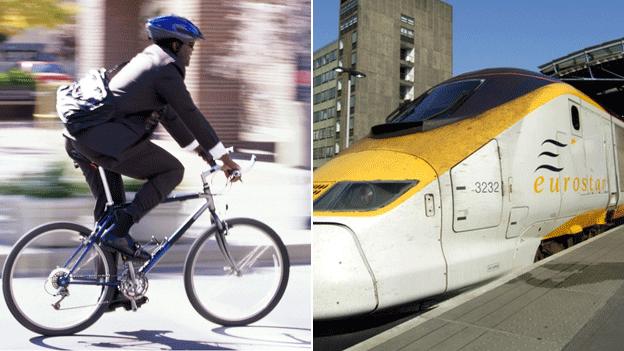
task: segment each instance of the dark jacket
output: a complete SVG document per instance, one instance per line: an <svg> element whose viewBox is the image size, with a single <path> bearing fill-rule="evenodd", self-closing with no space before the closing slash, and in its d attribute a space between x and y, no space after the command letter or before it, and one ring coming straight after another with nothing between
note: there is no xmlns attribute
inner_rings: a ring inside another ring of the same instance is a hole
<svg viewBox="0 0 624 351"><path fill-rule="evenodd" d="M88 129L75 135L76 141L100 153L116 158L126 149L147 137L153 132L154 127L148 119L152 111L165 110L160 120L162 124L181 147L194 147L198 143L214 157L218 158L223 147L213 129L194 103L184 83L185 67L172 53L156 45L151 45L128 62L110 81L109 88L113 94L117 117L111 121Z"/></svg>

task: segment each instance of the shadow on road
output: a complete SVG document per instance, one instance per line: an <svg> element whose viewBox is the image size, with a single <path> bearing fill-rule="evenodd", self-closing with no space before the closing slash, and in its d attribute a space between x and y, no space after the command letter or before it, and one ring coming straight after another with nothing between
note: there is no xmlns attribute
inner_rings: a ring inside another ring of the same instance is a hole
<svg viewBox="0 0 624 351"><path fill-rule="evenodd" d="M30 342L35 345L52 350L94 349L92 348L129 349L144 348L184 350L232 350L242 348L253 349L255 345L259 345L271 347L277 350L281 348L291 349L296 348L309 349L311 341L303 338L296 334L310 335L310 329L304 328L295 328L271 326L247 326L245 327L221 327L211 330L215 333L242 341L242 342L224 341L185 340L168 336L173 331L163 330L143 330L124 332L114 332L118 335L79 334L68 336L49 337L41 336L31 338Z"/></svg>
<svg viewBox="0 0 624 351"><path fill-rule="evenodd" d="M445 300L456 296L470 288L468 288L436 296L426 300L412 302L378 311L371 314L362 315L330 320L314 320L313 323L314 334L313 338L314 346L314 350L325 351L339 351L359 343L429 311Z"/></svg>
<svg viewBox="0 0 624 351"><path fill-rule="evenodd" d="M212 329L213 332L228 337L241 339L246 341L246 343L252 342L267 343L271 343L272 345L292 348L294 347L309 348L311 343L309 339L302 338L303 335L310 336L310 329L306 328L299 328L275 326L247 326L243 327L220 327ZM243 330L245 331L244 335L237 335L237 330Z"/></svg>
<svg viewBox="0 0 624 351"><path fill-rule="evenodd" d="M411 306L402 311L395 309L381 313L370 315L346 318L324 321L313 321L314 335L314 350L333 351L337 351L345 349L415 317L424 312L418 308L417 304Z"/></svg>
<svg viewBox="0 0 624 351"><path fill-rule="evenodd" d="M91 349L95 347L117 349L156 346L162 345L170 349L199 350L231 350L236 348L225 347L222 343L193 340L176 339L166 335L173 332L164 330L139 330L128 332L115 332L121 336L101 335L79 334L71 336L51 337L40 336L30 339L30 342L38 346L54 350L71 350L77 348L71 346L64 348L50 345L49 342L55 339L68 338L74 338L78 339L74 344L81 344L80 348ZM102 341L102 339L106 340L110 339L110 341ZM71 345L71 342L65 342ZM88 339L96 339L91 341ZM156 348L161 349L161 347Z"/></svg>

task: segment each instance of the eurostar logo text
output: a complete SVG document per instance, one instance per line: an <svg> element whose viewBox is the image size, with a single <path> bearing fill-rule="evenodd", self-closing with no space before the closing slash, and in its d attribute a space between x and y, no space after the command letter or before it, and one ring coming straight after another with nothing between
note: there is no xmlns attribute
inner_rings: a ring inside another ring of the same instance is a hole
<svg viewBox="0 0 624 351"><path fill-rule="evenodd" d="M585 177L571 177L567 176L557 177L549 177L539 176L534 179L533 189L535 193L550 192L550 193L567 192L579 192L584 193L588 192L595 193L607 192L606 185L607 187L606 178L594 178L593 176Z"/></svg>

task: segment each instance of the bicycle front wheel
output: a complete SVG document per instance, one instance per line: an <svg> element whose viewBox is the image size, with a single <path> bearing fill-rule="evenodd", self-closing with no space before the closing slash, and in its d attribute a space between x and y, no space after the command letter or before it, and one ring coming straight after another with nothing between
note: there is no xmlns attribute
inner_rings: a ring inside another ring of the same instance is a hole
<svg viewBox="0 0 624 351"><path fill-rule="evenodd" d="M77 224L60 222L42 225L25 234L15 245L6 260L3 271L2 280L3 294L10 312L22 325L34 332L49 336L74 334L93 324L104 312L115 289L116 268L111 254L102 250L96 244L83 255L85 248L85 240L89 233L88 229Z"/></svg>
<svg viewBox="0 0 624 351"><path fill-rule="evenodd" d="M288 281L290 264L286 248L277 234L268 226L261 222L246 218L237 218L225 221L227 228L225 235L219 234L215 225L200 236L192 246L185 263L184 279L187 296L197 312L210 321L225 326L240 326L252 323L266 316L277 304L283 295Z"/></svg>

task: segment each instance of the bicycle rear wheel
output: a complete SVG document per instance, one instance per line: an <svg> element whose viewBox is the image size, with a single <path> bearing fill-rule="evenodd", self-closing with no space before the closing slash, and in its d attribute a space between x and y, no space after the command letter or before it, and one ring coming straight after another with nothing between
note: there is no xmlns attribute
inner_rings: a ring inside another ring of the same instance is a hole
<svg viewBox="0 0 624 351"><path fill-rule="evenodd" d="M102 316L116 287L106 284L116 280L116 269L112 255L95 245L86 253L72 274L68 274L69 270L79 258L83 250L79 250L90 231L85 227L71 223L58 222L42 225L25 234L15 245L5 261L2 278L3 294L9 310L22 325L34 332L50 336L74 334L90 326ZM70 282L63 288L62 279L66 279ZM74 253L74 257L68 262Z"/></svg>
<svg viewBox="0 0 624 351"><path fill-rule="evenodd" d="M225 221L228 228L223 245L237 268L233 268L223 251L219 246L217 228L213 226L195 241L186 259L184 277L186 292L191 303L198 313L212 322L226 326L238 326L250 324L266 316L277 304L283 295L288 281L290 264L286 248L277 234L264 223L249 218L238 218Z"/></svg>

